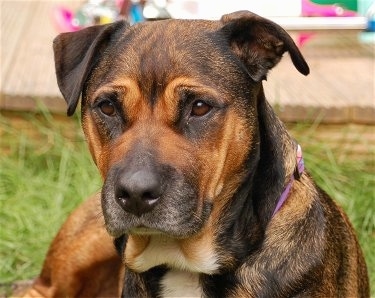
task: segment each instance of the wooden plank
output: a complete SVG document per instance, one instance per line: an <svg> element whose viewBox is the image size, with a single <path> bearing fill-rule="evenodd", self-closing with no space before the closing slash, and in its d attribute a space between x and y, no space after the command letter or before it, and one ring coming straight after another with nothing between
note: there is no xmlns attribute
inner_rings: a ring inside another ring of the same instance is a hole
<svg viewBox="0 0 375 298"><path fill-rule="evenodd" d="M15 55L18 50L18 44L28 27L29 20L33 13L33 6L31 2L25 1L0 1L1 27L1 59L1 80L0 85L5 84L8 77L9 70L14 60Z"/></svg>
<svg viewBox="0 0 375 298"><path fill-rule="evenodd" d="M269 79L264 85L267 97L276 108L283 119L287 121L313 120L317 117L322 117L322 122L338 123L354 121L354 122L375 124L374 69L374 46L361 44L357 40L357 34L342 30L338 31L333 30L320 32L310 40L301 49L311 68L311 73L308 77L304 77L295 70L287 54L278 66L270 72ZM38 99L53 111L65 112L65 103L62 99L56 83L52 49L52 40L57 34L50 19L51 11L56 4L64 4L74 11L83 2L71 1L7 1L1 1L1 95L0 108L21 110L35 109ZM298 38L297 33L292 34Z"/></svg>
<svg viewBox="0 0 375 298"><path fill-rule="evenodd" d="M355 122L360 123L375 123L375 97L374 93L375 85L374 45L365 45L358 43L356 34L332 31L317 34L306 44L301 49L310 66L311 72L307 77L302 76L296 71L287 55L276 68L272 70L268 80L265 84L266 91L270 102L279 108L281 116L288 121L294 121L323 117L322 121L333 123Z"/></svg>
<svg viewBox="0 0 375 298"><path fill-rule="evenodd" d="M367 18L359 16L357 17L270 17L271 20L280 25L286 30L291 31L300 31L335 30L363 30L367 28Z"/></svg>
<svg viewBox="0 0 375 298"><path fill-rule="evenodd" d="M53 26L51 19L51 14L53 7L62 2L50 1L20 1L20 3L24 3L31 4L24 7L17 6L18 2L14 2L8 3L9 9L13 11L17 9L21 14L27 15L27 19L25 27L21 34L19 34L16 46L12 56L5 56L6 63L12 66L7 70L3 88L1 92L9 97L19 96L20 97L53 97L60 96L56 82L54 71L52 44L53 39L58 33ZM11 24L4 24L5 31L12 31Z"/></svg>

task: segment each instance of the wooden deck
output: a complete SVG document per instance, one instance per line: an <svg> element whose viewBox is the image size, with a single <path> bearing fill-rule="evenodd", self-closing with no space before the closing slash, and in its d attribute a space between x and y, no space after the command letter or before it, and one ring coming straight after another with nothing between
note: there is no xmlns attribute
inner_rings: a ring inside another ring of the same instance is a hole
<svg viewBox="0 0 375 298"><path fill-rule="evenodd" d="M279 65L271 73L265 85L267 97L285 121L315 120L326 123L356 123L375 124L375 112L374 45L359 43L358 38L359 32L350 30L317 32L313 38L302 47L302 51L311 68L311 74L307 77L300 75L294 68L287 55ZM34 109L40 101L54 112L65 112L65 103L62 99L55 80L52 47L52 40L57 34L50 18L52 8L58 4L62 4L74 10L79 6L79 1L14 1L0 0L1 40L1 54L0 109L15 110L25 110ZM297 33L293 32L293 36L297 37Z"/></svg>

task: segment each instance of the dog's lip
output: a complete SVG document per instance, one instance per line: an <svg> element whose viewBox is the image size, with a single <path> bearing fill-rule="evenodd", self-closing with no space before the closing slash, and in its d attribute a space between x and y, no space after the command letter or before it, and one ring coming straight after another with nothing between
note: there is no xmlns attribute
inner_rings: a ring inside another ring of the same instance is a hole
<svg viewBox="0 0 375 298"><path fill-rule="evenodd" d="M140 225L140 226L133 228L128 232L129 234L142 235L157 235L166 234L161 231L157 229L151 228L145 227L147 226Z"/></svg>

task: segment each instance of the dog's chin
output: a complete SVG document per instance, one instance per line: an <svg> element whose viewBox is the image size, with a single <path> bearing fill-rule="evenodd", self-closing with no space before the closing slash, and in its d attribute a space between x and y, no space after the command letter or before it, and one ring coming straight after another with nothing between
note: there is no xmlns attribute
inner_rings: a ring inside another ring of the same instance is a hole
<svg viewBox="0 0 375 298"><path fill-rule="evenodd" d="M142 219L137 220L134 222L124 219L121 221L115 221L111 218L107 219L105 224L107 230L110 235L116 238L121 236L125 234L129 235L150 236L156 235L165 236L172 238L181 239L190 237L198 233L204 226L206 222L209 215L207 215L200 219L196 217L190 221L184 222L171 222L165 221L166 219L159 220L155 219L155 221L151 222L147 221L149 220L142 221Z"/></svg>
<svg viewBox="0 0 375 298"><path fill-rule="evenodd" d="M137 227L132 229L127 233L130 235L148 236L161 235L166 235L163 231L151 228L141 227Z"/></svg>
<svg viewBox="0 0 375 298"><path fill-rule="evenodd" d="M126 233L127 235L142 236L161 236L176 239L183 239L188 238L196 234L200 231L202 227L196 230L194 230L190 233L185 233L187 232L181 233L177 233L174 231L162 230L151 228L142 227L138 227L130 230Z"/></svg>
<svg viewBox="0 0 375 298"><path fill-rule="evenodd" d="M168 207L164 206L159 206L150 212L143 214L139 217L132 214L128 213L121 209L117 203L107 198L103 200L103 213L105 221L105 225L107 230L110 235L116 238L125 234L132 235L164 235L173 238L181 239L190 237L200 232L205 225L211 213L212 205L209 200L204 200L202 208L197 208L197 204L192 203L193 200L184 204L175 204L171 203Z"/></svg>

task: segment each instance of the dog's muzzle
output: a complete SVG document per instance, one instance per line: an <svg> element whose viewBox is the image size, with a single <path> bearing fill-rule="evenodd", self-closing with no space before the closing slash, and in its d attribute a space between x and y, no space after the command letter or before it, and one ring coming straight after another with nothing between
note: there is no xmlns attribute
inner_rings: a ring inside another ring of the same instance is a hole
<svg viewBox="0 0 375 298"><path fill-rule="evenodd" d="M112 236L118 237L124 234L130 234L134 233L149 234L161 233L172 237L181 238L188 237L198 232L206 221L211 211L211 202L205 198L200 199L198 185L190 172L190 175L169 165L158 163L151 153L134 158L130 156L126 159L112 166L108 172L102 191L102 207L107 229Z"/></svg>

